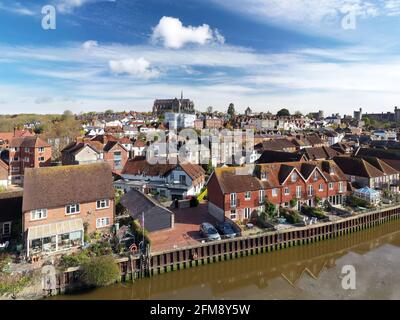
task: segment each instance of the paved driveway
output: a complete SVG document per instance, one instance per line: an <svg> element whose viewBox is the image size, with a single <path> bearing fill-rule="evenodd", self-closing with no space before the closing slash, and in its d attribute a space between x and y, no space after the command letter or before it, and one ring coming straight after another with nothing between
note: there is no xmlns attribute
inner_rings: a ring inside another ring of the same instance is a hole
<svg viewBox="0 0 400 320"><path fill-rule="evenodd" d="M186 246L198 243L201 241L201 236L199 232L199 227L201 223L208 222L215 225L218 221L208 213L207 202L205 201L201 203L196 208L178 209L172 209L175 215L175 220L174 229L162 231L157 231L149 234L152 244L152 251L155 252Z"/></svg>

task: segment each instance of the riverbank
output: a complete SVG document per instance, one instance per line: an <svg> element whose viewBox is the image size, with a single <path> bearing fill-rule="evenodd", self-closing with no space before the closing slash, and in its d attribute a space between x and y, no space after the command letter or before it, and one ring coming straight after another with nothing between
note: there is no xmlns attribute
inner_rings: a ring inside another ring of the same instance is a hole
<svg viewBox="0 0 400 320"><path fill-rule="evenodd" d="M327 299L393 299L400 298L396 280L400 275L398 265L400 257L400 220L392 222L351 234L329 240L272 252L262 255L258 255L191 268L152 277L137 279L135 283L127 282L83 292L52 297L49 300L78 299L124 299L128 300L163 299L181 300L192 299L198 300L205 299ZM357 277L357 290L343 290L341 283L343 277L342 267L349 264L355 266Z"/></svg>
<svg viewBox="0 0 400 320"><path fill-rule="evenodd" d="M335 221L327 222L309 226L289 229L281 231L269 232L243 237L208 243L204 243L162 252L152 252L148 256L140 258L121 258L118 262L121 273L121 281L132 282L139 278L148 277L177 270L181 270L242 257L303 245L340 237L377 226L390 221L398 220L400 216L400 206L395 206L377 211L371 211ZM57 292L61 293L76 282L77 268L58 273Z"/></svg>

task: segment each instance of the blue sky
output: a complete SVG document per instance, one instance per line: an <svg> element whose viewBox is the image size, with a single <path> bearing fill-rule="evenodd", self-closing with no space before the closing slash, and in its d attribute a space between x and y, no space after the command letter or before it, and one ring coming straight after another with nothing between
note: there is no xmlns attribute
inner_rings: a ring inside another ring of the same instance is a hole
<svg viewBox="0 0 400 320"><path fill-rule="evenodd" d="M75 112L111 109L120 110L150 110L154 99L179 96L182 89L185 96L194 100L197 108L204 111L210 105L223 112L232 101L240 112L248 106L258 111L276 111L283 107L305 113L322 109L327 114L339 112L349 114L360 107L369 112L384 112L392 110L400 100L400 36L400 0L187 0L40 0L18 1L0 0L0 113L20 113L24 112L53 113L69 109ZM56 10L56 30L44 30L41 26L43 16L41 12L44 5L52 5Z"/></svg>

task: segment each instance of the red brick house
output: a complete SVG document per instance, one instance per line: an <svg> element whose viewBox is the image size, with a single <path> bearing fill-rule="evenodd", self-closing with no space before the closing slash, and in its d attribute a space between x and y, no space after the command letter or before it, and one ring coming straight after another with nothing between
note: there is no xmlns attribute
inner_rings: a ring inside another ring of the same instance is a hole
<svg viewBox="0 0 400 320"><path fill-rule="evenodd" d="M23 214L22 223L27 255L34 255L44 253L52 253L66 250L83 245L84 231L90 234L97 230L107 232L114 223L114 198L113 179L111 169L105 162L93 164L51 167L46 168L26 169L25 178L22 210Z"/></svg>
<svg viewBox="0 0 400 320"><path fill-rule="evenodd" d="M254 171L251 167L233 168L217 168L208 181L209 212L220 220L226 217L230 219L243 221L250 218L252 212L264 210L264 204L266 200L276 206L289 207L291 200L295 200L297 211L305 204L312 206L316 204L316 200L327 201L334 205L343 203L347 190L347 182L346 177L336 164L332 161L315 161L311 162L297 162L260 164L255 166Z"/></svg>
<svg viewBox="0 0 400 320"><path fill-rule="evenodd" d="M19 184L23 184L25 168L36 168L50 166L52 153L51 146L47 142L36 136L25 136L23 137L16 137L11 140L9 146L9 171L11 183Z"/></svg>
<svg viewBox="0 0 400 320"><path fill-rule="evenodd" d="M104 161L108 163L115 174L120 174L129 157L129 152L119 141L119 140L111 136L100 135L90 139L81 139L68 145L67 147L62 150L62 165L69 165L91 163L102 162Z"/></svg>

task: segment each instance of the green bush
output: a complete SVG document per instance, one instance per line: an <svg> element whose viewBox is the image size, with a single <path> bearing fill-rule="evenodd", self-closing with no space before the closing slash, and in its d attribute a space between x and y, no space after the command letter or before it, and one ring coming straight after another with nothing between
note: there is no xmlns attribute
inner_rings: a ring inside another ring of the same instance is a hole
<svg viewBox="0 0 400 320"><path fill-rule="evenodd" d="M5 253L0 253L0 273L5 272L8 267L8 266L12 261L12 260L9 254Z"/></svg>
<svg viewBox="0 0 400 320"><path fill-rule="evenodd" d="M80 280L86 285L90 287L98 287L105 286L109 285L118 281L120 277L120 272L119 268L114 259L110 256L104 256L100 257L94 257L89 260L82 265L82 271L80 275Z"/></svg>
<svg viewBox="0 0 400 320"><path fill-rule="evenodd" d="M280 211L280 215L284 217L290 224L296 224L301 222L302 220L301 216L294 211L286 209L287 208L281 208Z"/></svg>
<svg viewBox="0 0 400 320"><path fill-rule="evenodd" d="M30 277L20 274L15 274L13 275L4 273L0 273L0 296L6 294L11 294L14 296L19 292L21 291L30 283L31 279Z"/></svg>
<svg viewBox="0 0 400 320"><path fill-rule="evenodd" d="M61 258L60 262L60 266L61 266L66 269L72 267L77 267L85 263L90 259L86 250L85 250L78 253L69 255L63 255Z"/></svg>
<svg viewBox="0 0 400 320"><path fill-rule="evenodd" d="M142 228L139 223L136 220L132 222L132 230L136 240L136 244L138 245L142 240L144 236L145 244L145 245L150 244L152 244L148 235L148 231Z"/></svg>
<svg viewBox="0 0 400 320"><path fill-rule="evenodd" d="M293 208L297 205L297 200L293 199L291 199L290 202L290 207Z"/></svg>
<svg viewBox="0 0 400 320"><path fill-rule="evenodd" d="M346 198L346 202L349 206L354 207L358 207L371 208L372 206L369 202L363 199L353 196L349 196Z"/></svg>
<svg viewBox="0 0 400 320"><path fill-rule="evenodd" d="M323 219L326 218L325 214L320 210L316 208L304 205L302 208L302 213L307 216L310 217L314 217L319 219Z"/></svg>

